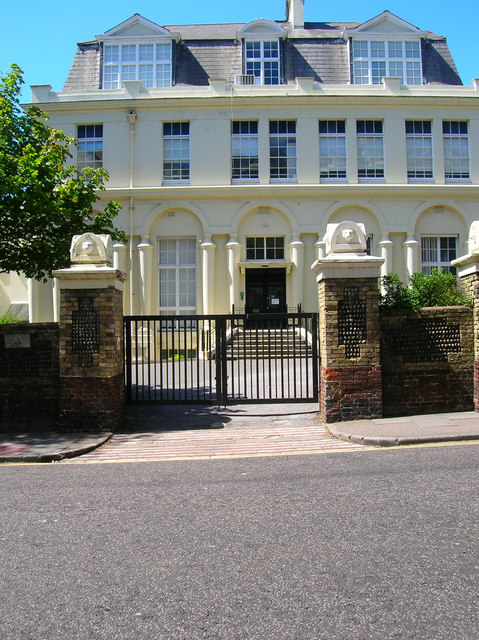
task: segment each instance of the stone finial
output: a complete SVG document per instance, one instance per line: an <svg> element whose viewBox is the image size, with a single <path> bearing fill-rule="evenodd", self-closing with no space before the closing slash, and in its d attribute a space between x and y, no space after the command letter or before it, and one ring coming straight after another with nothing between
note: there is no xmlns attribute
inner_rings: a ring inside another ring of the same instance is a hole
<svg viewBox="0 0 479 640"><path fill-rule="evenodd" d="M346 253L363 254L366 249L366 238L365 227L363 223L357 223L350 221L344 221L338 224L328 224L324 239L326 243L326 254L339 253Z"/></svg>
<svg viewBox="0 0 479 640"><path fill-rule="evenodd" d="M111 237L106 234L99 235L92 233L85 233L85 234L73 236L70 251L70 257L73 265L102 265L111 266L112 262L113 254Z"/></svg>
<svg viewBox="0 0 479 640"><path fill-rule="evenodd" d="M479 254L479 221L472 221L469 232L469 243L468 241L469 248L469 252L473 254Z"/></svg>

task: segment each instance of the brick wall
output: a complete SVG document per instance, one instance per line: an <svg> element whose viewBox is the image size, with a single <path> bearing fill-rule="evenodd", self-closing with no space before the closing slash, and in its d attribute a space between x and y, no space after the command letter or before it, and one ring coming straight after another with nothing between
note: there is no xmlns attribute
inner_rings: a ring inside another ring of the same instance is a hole
<svg viewBox="0 0 479 640"><path fill-rule="evenodd" d="M59 348L59 328L57 323L39 323L35 324L22 324L0 325L0 430L37 429L54 426L58 412Z"/></svg>
<svg viewBox="0 0 479 640"><path fill-rule="evenodd" d="M318 283L321 366L320 399L320 410L323 421L330 422L367 418L381 417L381 383L379 327L377 278L364 278L353 280L346 278L324 279Z"/></svg>
<svg viewBox="0 0 479 640"><path fill-rule="evenodd" d="M406 415L469 410L473 410L474 347L473 309L465 307L439 307L424 309L380 310L383 416Z"/></svg>

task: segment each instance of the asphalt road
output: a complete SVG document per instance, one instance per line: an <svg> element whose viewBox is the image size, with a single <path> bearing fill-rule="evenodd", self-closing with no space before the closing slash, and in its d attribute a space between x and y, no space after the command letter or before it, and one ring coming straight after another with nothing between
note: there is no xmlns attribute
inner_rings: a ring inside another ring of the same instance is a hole
<svg viewBox="0 0 479 640"><path fill-rule="evenodd" d="M132 463L86 465L0 466L0 639L5 640L71 639L264 640L375 639L479 639L479 536L478 445L446 446L286 457L167 463Z"/></svg>

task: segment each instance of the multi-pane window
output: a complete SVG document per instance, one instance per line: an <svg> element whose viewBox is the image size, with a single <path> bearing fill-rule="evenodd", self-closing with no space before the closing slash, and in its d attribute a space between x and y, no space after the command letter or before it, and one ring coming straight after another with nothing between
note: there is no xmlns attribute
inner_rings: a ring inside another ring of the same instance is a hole
<svg viewBox="0 0 479 640"><path fill-rule="evenodd" d="M406 121L405 125L406 133L407 173L409 180L425 180L433 178L433 159L432 136L431 121Z"/></svg>
<svg viewBox="0 0 479 640"><path fill-rule="evenodd" d="M451 181L469 179L469 151L468 128L468 123L464 121L443 121L444 164L445 168L445 179Z"/></svg>
<svg viewBox="0 0 479 640"><path fill-rule="evenodd" d="M319 121L320 159L320 180L346 179L346 146L345 121L328 120L330 121Z"/></svg>
<svg viewBox="0 0 479 640"><path fill-rule="evenodd" d="M103 59L103 89L116 89L121 87L125 80L141 80L145 87L159 87L172 86L171 41L162 43L110 44L104 44Z"/></svg>
<svg viewBox="0 0 479 640"><path fill-rule="evenodd" d="M196 310L196 240L192 238L169 238L159 240L159 303L161 314L194 314Z"/></svg>
<svg viewBox="0 0 479 640"><path fill-rule="evenodd" d="M232 180L258 180L259 173L258 146L258 121L232 121Z"/></svg>
<svg viewBox="0 0 479 640"><path fill-rule="evenodd" d="M103 166L103 124L95 124L93 125L78 125L77 130L78 147L77 152L77 166L80 171L86 167L99 168Z"/></svg>
<svg viewBox="0 0 479 640"><path fill-rule="evenodd" d="M246 75L254 77L254 84L271 85L276 85L280 83L280 47L278 38L273 40L245 40L244 45L244 70Z"/></svg>
<svg viewBox="0 0 479 640"><path fill-rule="evenodd" d="M422 84L422 73L421 50L419 41L383 40L352 40L352 56L353 60L352 79L354 84L379 84L383 77L397 77L401 79L401 83L412 85Z"/></svg>
<svg viewBox="0 0 479 640"><path fill-rule="evenodd" d="M272 260L284 260L284 237L276 236L270 237L246 237L246 259L255 261Z"/></svg>
<svg viewBox="0 0 479 640"><path fill-rule="evenodd" d="M296 121L270 121L270 178L274 180L296 179L297 175L296 170Z"/></svg>
<svg viewBox="0 0 479 640"><path fill-rule="evenodd" d="M457 255L457 236L425 236L421 238L421 263L422 273L430 275L433 269L439 269L443 268L446 272L456 273L456 268L451 266L451 261L455 259Z"/></svg>
<svg viewBox="0 0 479 640"><path fill-rule="evenodd" d="M165 122L163 125L163 179L166 181L188 181L190 177L190 155L189 126L189 122Z"/></svg>
<svg viewBox="0 0 479 640"><path fill-rule="evenodd" d="M358 176L359 180L365 181L373 179L379 179L384 178L384 159L383 136L383 125L382 121L376 120L357 120L357 141L358 163Z"/></svg>

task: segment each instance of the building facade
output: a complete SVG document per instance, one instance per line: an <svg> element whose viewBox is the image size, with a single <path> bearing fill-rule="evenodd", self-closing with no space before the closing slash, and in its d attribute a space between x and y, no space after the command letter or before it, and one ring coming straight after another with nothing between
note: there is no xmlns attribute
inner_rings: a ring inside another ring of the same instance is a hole
<svg viewBox="0 0 479 640"><path fill-rule="evenodd" d="M137 14L103 34L79 44L64 90L55 93L49 85L32 86L32 101L50 114L50 124L79 140L74 159L80 169L86 165L106 167L110 177L102 200L116 199L123 205L117 223L126 233L127 243L114 245L115 265L128 274L124 312L136 314L193 314L228 313L234 308L248 311L317 310L317 292L311 264L322 255L327 224L347 220L365 224L370 254L384 257L383 273L396 272L405 280L416 271L449 266L451 260L466 253L470 223L479 218L479 81L463 86L444 37L420 29L387 11L362 24L304 21L304 0L288 0L285 21L259 19L245 24L159 26ZM29 283L14 274L0 279L0 310L12 304L28 303L30 321L54 319L57 292L54 283Z"/></svg>

